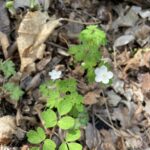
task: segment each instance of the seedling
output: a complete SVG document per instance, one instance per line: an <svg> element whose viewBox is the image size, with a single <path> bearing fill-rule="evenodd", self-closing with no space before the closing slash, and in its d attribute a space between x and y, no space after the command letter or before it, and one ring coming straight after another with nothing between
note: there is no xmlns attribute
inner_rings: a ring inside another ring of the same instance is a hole
<svg viewBox="0 0 150 150"><path fill-rule="evenodd" d="M4 84L2 88L2 90L5 94L10 96L11 100L13 100L18 101L21 96L22 96L24 92L21 90L19 86L13 83L9 82L8 82ZM6 79L7 79L13 75L17 74L16 73L15 69L15 65L11 60L7 60L3 62L4 61L0 60L0 70L3 74Z"/></svg>
<svg viewBox="0 0 150 150"><path fill-rule="evenodd" d="M95 75L94 74L94 70L95 66L97 66L101 61L102 55L101 57L101 52L99 51L99 47L106 44L106 36L105 32L99 29L98 29L96 25L90 25L92 26L88 26L85 30L81 31L81 32L79 36L80 43L81 44L77 45L70 46L69 50L70 54L72 54L74 56L75 62L80 63L82 64L83 68L87 70L87 77L89 82L94 82Z"/></svg>
<svg viewBox="0 0 150 150"><path fill-rule="evenodd" d="M11 60L7 60L3 62L4 61L0 60L0 71L2 71L5 77L8 78L12 75L14 75L16 73L15 69L15 65Z"/></svg>
<svg viewBox="0 0 150 150"><path fill-rule="evenodd" d="M81 127L86 126L88 122L88 115L85 107L83 104L83 96L78 92L77 87L77 83L74 78L59 80L62 76L61 71L52 70L49 74L52 80L45 83L40 86L40 91L42 95L47 101L45 110L41 112L40 116L42 124L44 129L58 128L64 133L62 139L61 137L62 142L58 149L61 150L82 150L82 145L76 142L81 138L81 130L80 132ZM99 47L106 44L106 37L105 32L99 29L94 25L88 27L81 32L79 36L80 44L78 45L71 46L69 49L70 54L72 54L76 63L81 63L84 69L87 70L87 78L89 82L94 82L94 78L96 82L101 82L105 84L108 84L110 80L113 76L112 72L108 71L108 69L105 64L102 58L101 53L99 50ZM37 128L37 130L30 130L27 134L28 141L32 144L35 144L35 147L31 150L39 150L38 144L42 145L43 150L56 150L56 145L52 139L48 138L46 134L42 128Z"/></svg>
<svg viewBox="0 0 150 150"><path fill-rule="evenodd" d="M5 5L5 6L13 16L14 15L16 14L16 11L14 7L14 1L7 1Z"/></svg>
<svg viewBox="0 0 150 150"><path fill-rule="evenodd" d="M14 6L14 1L10 0L6 2L5 7L9 10L12 15L15 15L16 14L16 10ZM38 10L40 7L38 0L29 0L29 6L30 10ZM23 6L22 5L22 7L23 7Z"/></svg>
<svg viewBox="0 0 150 150"><path fill-rule="evenodd" d="M41 114L42 122L44 122L44 128L49 129L53 127L57 127L61 129L65 134L66 135L63 140L62 144L60 145L59 150L74 150L74 148L78 148L78 150L82 150L82 146L78 143L74 142L79 139L81 135L80 128L81 127L86 125L88 121L88 117L87 113L83 104L83 96L78 93L77 90L77 84L75 79L66 79L64 80L58 80L47 82L47 83L40 86L40 91L42 94L47 100L47 108ZM31 140L33 131L31 130L30 130L27 135L29 143L36 144L32 138ZM39 142L40 144L43 140ZM43 146L43 150L44 150L44 144ZM86 115L81 115L84 114ZM36 132L35 130L34 133Z"/></svg>

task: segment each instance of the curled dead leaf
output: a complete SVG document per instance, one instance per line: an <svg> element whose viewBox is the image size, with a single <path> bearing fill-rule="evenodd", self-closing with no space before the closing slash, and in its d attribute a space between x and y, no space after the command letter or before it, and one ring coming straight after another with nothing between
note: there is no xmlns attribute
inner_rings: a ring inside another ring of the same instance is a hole
<svg viewBox="0 0 150 150"><path fill-rule="evenodd" d="M145 66L149 68L150 66L150 61L149 63L150 59L150 50L147 50L139 49L135 55L134 56L134 57L129 60L125 68L124 67L124 71L123 71L126 76L126 72L130 69L138 69L138 67L140 67Z"/></svg>
<svg viewBox="0 0 150 150"><path fill-rule="evenodd" d="M18 49L21 61L21 64L20 71L23 72L26 70L26 72L30 73L36 70L35 65L35 61L38 59L42 59L45 49L46 45L44 43L45 41L53 31L54 29L60 25L59 19L49 18L48 14L43 12L37 11L33 12L28 12L21 23L18 31L18 35L19 35L17 39ZM51 20L49 21L47 23L47 20Z"/></svg>

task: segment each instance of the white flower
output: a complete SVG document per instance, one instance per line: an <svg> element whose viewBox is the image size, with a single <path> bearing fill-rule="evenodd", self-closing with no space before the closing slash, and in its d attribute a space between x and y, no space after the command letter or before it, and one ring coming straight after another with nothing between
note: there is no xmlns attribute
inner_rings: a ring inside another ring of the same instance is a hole
<svg viewBox="0 0 150 150"><path fill-rule="evenodd" d="M50 72L49 71L49 75L53 81L54 80L61 78L62 72L61 71L53 70Z"/></svg>
<svg viewBox="0 0 150 150"><path fill-rule="evenodd" d="M110 71L108 71L107 67L103 65L103 66L100 67L95 69L95 75L96 73L95 81L97 82L101 82L105 84L108 84L110 79L113 77L113 73Z"/></svg>

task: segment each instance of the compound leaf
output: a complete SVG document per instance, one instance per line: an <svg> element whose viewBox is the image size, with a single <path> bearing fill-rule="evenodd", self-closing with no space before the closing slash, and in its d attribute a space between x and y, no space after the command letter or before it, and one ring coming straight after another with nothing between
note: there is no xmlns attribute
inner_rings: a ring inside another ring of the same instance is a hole
<svg viewBox="0 0 150 150"><path fill-rule="evenodd" d="M75 141L79 139L81 136L81 131L79 130L71 130L67 132L66 137L66 141L69 142Z"/></svg>
<svg viewBox="0 0 150 150"><path fill-rule="evenodd" d="M61 129L66 130L72 128L74 126L75 122L74 118L73 118L69 116L64 116L66 117L62 117L58 122L58 125Z"/></svg>
<svg viewBox="0 0 150 150"><path fill-rule="evenodd" d="M18 101L19 99L24 93L18 85L16 85L13 83L7 82L9 83L4 84L3 87L9 94L11 99L14 100Z"/></svg>
<svg viewBox="0 0 150 150"><path fill-rule="evenodd" d="M57 123L57 118L56 114L53 110L49 109L45 111L44 110L41 114L41 117L44 122L45 127L48 128L54 127Z"/></svg>
<svg viewBox="0 0 150 150"><path fill-rule="evenodd" d="M56 145L55 142L49 139L46 139L44 142L43 146L43 150L55 150L56 149Z"/></svg>
<svg viewBox="0 0 150 150"><path fill-rule="evenodd" d="M73 105L71 101L69 100L64 100L66 99L62 100L61 100L58 105L57 108L60 115L64 115L68 113L68 111L69 113L72 108L72 104Z"/></svg>
<svg viewBox="0 0 150 150"><path fill-rule="evenodd" d="M40 144L46 137L44 130L40 127L39 126L35 132L35 130L31 130L28 132L27 133L27 137L29 142L33 144Z"/></svg>
<svg viewBox="0 0 150 150"><path fill-rule="evenodd" d="M14 75L16 73L15 69L15 65L11 60L7 60L3 62L0 60L0 69L4 74L5 77L8 78L12 75Z"/></svg>
<svg viewBox="0 0 150 150"><path fill-rule="evenodd" d="M59 148L59 150L69 150L67 144L66 143L62 143Z"/></svg>
<svg viewBox="0 0 150 150"><path fill-rule="evenodd" d="M78 143L72 142L74 143L68 143L69 150L82 150L82 145Z"/></svg>

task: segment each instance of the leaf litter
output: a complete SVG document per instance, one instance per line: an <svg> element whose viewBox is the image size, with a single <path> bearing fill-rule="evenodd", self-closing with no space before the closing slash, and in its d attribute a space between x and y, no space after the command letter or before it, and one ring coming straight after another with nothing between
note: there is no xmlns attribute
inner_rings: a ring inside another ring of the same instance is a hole
<svg viewBox="0 0 150 150"><path fill-rule="evenodd" d="M83 136L80 141L86 150L126 150L131 149L140 150L148 150L150 142L150 136L149 119L150 113L149 109L150 105L150 46L150 37L149 39L150 28L149 23L150 19L148 5L149 7L149 1L136 0L132 1L132 4L125 1L116 4L113 0L108 3L96 0L87 2L83 1L48 1L38 1L38 3L44 5L45 12L39 11L25 11L29 6L29 2L19 1L15 0L15 7L20 13L14 21L10 13L9 17L4 6L4 1L0 7L0 36L0 57L4 60L8 58L15 62L17 74L19 74L18 79L13 76L9 78L20 85L25 93L16 107L7 101L8 97L2 98L0 92L0 113L1 117L0 126L0 141L3 146L7 144L9 148L15 147L19 144L22 149L28 149L28 144L24 134L19 133L15 120L16 115L18 118L19 126L22 131L27 131L36 126L41 125L38 120L39 118L38 112L44 108L45 104L45 100L39 92L38 87L45 80L50 79L48 72L58 68L62 71L63 78L74 76L78 81L78 90L84 95L84 103L87 107L90 118L88 126L83 129ZM96 84L87 85L84 76L85 73L79 64L74 68L68 64L72 62L71 57L67 52L68 46L70 44L78 43L77 35L84 27L84 22L90 23L100 21L102 22L98 24L107 34L108 42L106 49L113 69L114 75L113 83L109 86L104 88L103 85L101 88ZM13 42L17 42L18 52L16 51L10 56L9 48ZM18 138L18 144L15 140L14 135L21 134L23 138ZM73 22L68 22L64 19L64 23L60 18L68 18ZM0 86L6 81L3 78ZM115 49L116 55L112 54ZM116 63L115 69L112 65ZM22 110L17 114L18 110ZM59 141L57 137L55 141ZM56 133L58 130L54 129ZM10 29L10 23L12 28ZM72 21L79 20L75 22Z"/></svg>

